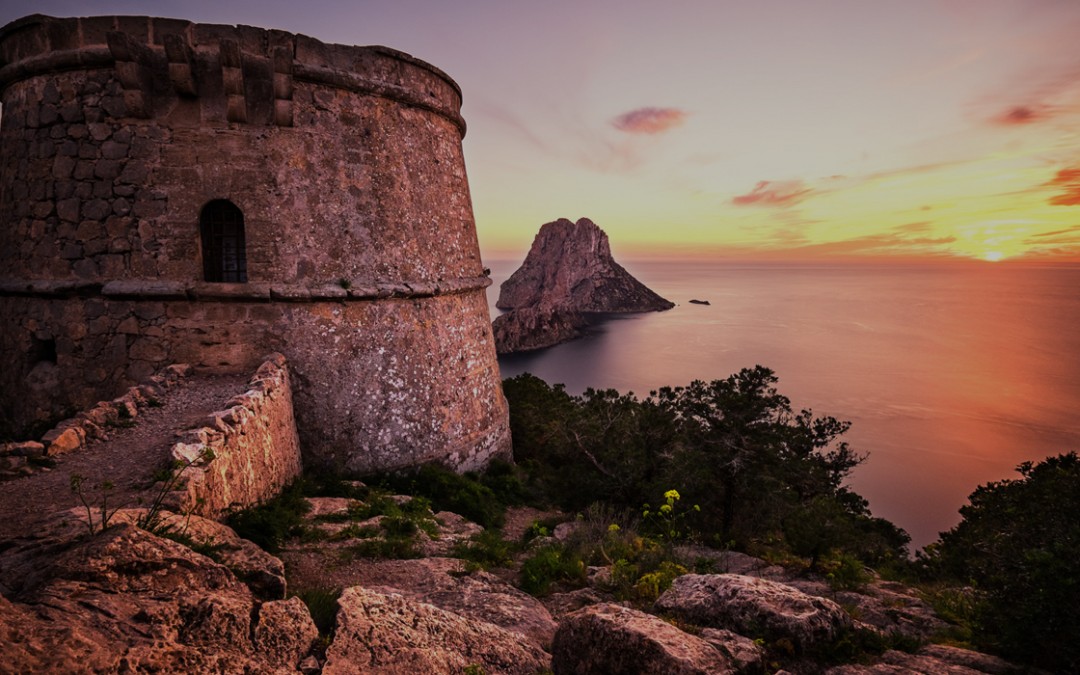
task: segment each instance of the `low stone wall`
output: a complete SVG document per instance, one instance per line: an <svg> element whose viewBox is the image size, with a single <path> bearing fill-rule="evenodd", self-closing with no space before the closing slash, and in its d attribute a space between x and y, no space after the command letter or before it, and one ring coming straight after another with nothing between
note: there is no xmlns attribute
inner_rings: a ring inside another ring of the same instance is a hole
<svg viewBox="0 0 1080 675"><path fill-rule="evenodd" d="M161 406L160 400L168 389L175 386L193 371L189 364L172 364L146 379L141 384L128 388L124 394L110 401L102 401L70 418L63 420L43 435L39 441L30 440L18 442L0 443L0 480L7 480L30 474L46 464L38 459L47 456L54 456L78 450L94 439L107 440L112 429L123 428L135 424L135 419L144 408Z"/></svg>
<svg viewBox="0 0 1080 675"><path fill-rule="evenodd" d="M302 467L300 449L293 411L292 392L285 356L275 353L267 357L250 381L247 390L229 400L224 410L211 413L203 426L183 432L182 440L173 446L171 453L180 473L176 488L167 500L167 507L180 513L193 513L204 517L219 518L230 511L256 505L280 493L282 488L301 474Z"/></svg>

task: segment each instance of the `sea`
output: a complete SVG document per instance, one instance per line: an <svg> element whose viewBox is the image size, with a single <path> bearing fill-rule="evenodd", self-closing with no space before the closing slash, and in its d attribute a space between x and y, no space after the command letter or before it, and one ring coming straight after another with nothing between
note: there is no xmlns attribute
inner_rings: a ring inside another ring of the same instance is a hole
<svg viewBox="0 0 1080 675"><path fill-rule="evenodd" d="M921 548L960 521L959 510L979 484L1017 477L1018 464L1080 449L1080 265L996 263L970 264L772 263L667 261L622 263L634 276L677 306L670 311L607 317L597 323L586 337L540 351L499 357L503 378L529 372L576 395L588 388L610 388L644 397L656 388L724 378L746 366L765 365L779 376L778 388L796 408L852 422L845 439L868 458L852 472L847 483L870 502L871 512L904 528L912 537L912 548ZM499 286L522 261L488 260L494 283L487 294L493 318ZM708 301L708 305L690 304L691 299Z"/></svg>

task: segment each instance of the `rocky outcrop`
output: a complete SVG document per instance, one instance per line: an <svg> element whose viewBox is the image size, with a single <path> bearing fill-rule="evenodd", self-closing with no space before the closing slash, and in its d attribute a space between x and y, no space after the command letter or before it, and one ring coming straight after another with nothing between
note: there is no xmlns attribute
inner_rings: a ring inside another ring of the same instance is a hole
<svg viewBox="0 0 1080 675"><path fill-rule="evenodd" d="M735 663L707 640L686 633L655 616L614 604L601 604L587 607L569 615L561 622L552 647L552 669L559 674L607 673L611 675L628 675L640 673L664 673L670 675L695 675L737 673Z"/></svg>
<svg viewBox="0 0 1080 675"><path fill-rule="evenodd" d="M784 582L808 594L828 598L849 608L852 614L859 618L855 623L857 628L872 630L883 635L897 634L916 640L928 640L947 629L948 624L937 616L930 605L920 597L917 590L896 582L878 581L868 584L857 591L843 590L833 590L826 582L800 579L795 579Z"/></svg>
<svg viewBox="0 0 1080 675"><path fill-rule="evenodd" d="M294 672L299 661L309 652L318 633L305 606L296 600L259 601L228 567L177 542L157 536L124 521L90 536L85 523L66 512L41 533L8 544L0 555L0 577L5 581L0 604L0 655L6 672L170 672L263 673Z"/></svg>
<svg viewBox="0 0 1080 675"><path fill-rule="evenodd" d="M471 619L391 593L384 593L360 587L350 587L340 596L334 640L327 651L323 675L398 673L460 673L471 666L478 667L479 672L532 675L548 667L549 658L543 650L512 632L488 623Z"/></svg>
<svg viewBox="0 0 1080 675"><path fill-rule="evenodd" d="M511 353L529 351L545 348L580 337L584 331L587 321L582 314L560 307L524 307L496 317L492 325L495 342L499 353Z"/></svg>
<svg viewBox="0 0 1080 675"><path fill-rule="evenodd" d="M913 654L892 650L884 652L879 662L872 664L858 664L839 666L826 671L826 675L902 675L910 673L924 673L938 675L1009 675L1015 673L1032 673L1031 669L1022 669L997 657L968 650L941 645L930 645Z"/></svg>
<svg viewBox="0 0 1080 675"><path fill-rule="evenodd" d="M823 598L808 595L788 585L764 579L732 574L704 575L689 574L676 578L671 587L656 602L657 611L669 613L684 621L703 626L732 630L746 636L790 640L795 649L802 651L819 644L831 642L853 625L850 616L837 604Z"/></svg>
<svg viewBox="0 0 1080 675"><path fill-rule="evenodd" d="M493 325L497 350L502 353L542 348L577 337L586 325L589 314L646 312L670 309L674 304L658 295L639 282L612 258L608 236L588 218L582 218L575 223L563 218L542 226L522 266L501 285L497 307L510 312L497 318Z"/></svg>
<svg viewBox="0 0 1080 675"><path fill-rule="evenodd" d="M364 565L352 567L351 573L357 583L369 589L396 593L413 600L425 603L468 618L490 623L525 636L539 645L550 645L556 629L556 624L547 609L536 599L489 573L481 571L467 573L461 560L446 558L426 558L417 560L369 561Z"/></svg>

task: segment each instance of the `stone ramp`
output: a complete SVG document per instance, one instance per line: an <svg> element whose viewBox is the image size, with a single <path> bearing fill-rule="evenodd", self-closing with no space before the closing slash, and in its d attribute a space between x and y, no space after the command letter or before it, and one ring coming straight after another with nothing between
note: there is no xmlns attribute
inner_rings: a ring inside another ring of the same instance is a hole
<svg viewBox="0 0 1080 675"><path fill-rule="evenodd" d="M53 457L56 466L40 468L29 475L0 483L0 542L18 536L32 535L54 512L82 505L71 489L71 476L83 476L83 492L92 507L101 508L101 484L109 481L114 487L108 491L108 507L134 507L151 502L155 496L154 473L165 465L179 433L199 424L212 412L222 409L227 401L245 389L250 373L221 375L193 373L187 377L179 378L156 399L157 403L140 408L135 416L126 418L107 429L107 439L90 440L83 448Z"/></svg>

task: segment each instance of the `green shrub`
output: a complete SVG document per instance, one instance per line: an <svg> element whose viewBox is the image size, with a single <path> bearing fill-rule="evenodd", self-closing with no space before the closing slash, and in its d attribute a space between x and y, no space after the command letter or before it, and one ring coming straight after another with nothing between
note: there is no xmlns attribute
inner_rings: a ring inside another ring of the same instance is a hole
<svg viewBox="0 0 1080 675"><path fill-rule="evenodd" d="M556 545L541 548L523 562L520 574L520 584L522 589L532 595L540 597L547 595L554 583L566 583L579 586L585 582L585 565L580 557L563 546Z"/></svg>
<svg viewBox="0 0 1080 675"><path fill-rule="evenodd" d="M836 590L858 590L870 582L871 578L862 562L852 554L846 553L839 553L834 557L830 558L822 564L821 569L830 587Z"/></svg>
<svg viewBox="0 0 1080 675"><path fill-rule="evenodd" d="M928 549L924 561L931 572L977 588L981 601L976 603L972 637L977 646L1045 669L1060 672L1080 672L1080 641L1076 627L1080 625L1080 516L1080 458L1075 452L1049 458L1039 463L1025 462L1018 467L1021 478L996 482L981 486L969 496L969 504L961 508L962 521Z"/></svg>
<svg viewBox="0 0 1080 675"><path fill-rule="evenodd" d="M360 541L350 547L351 552L359 556L369 558L394 559L410 559L422 557L421 553L416 546L416 541L414 537L376 537Z"/></svg>
<svg viewBox="0 0 1080 675"><path fill-rule="evenodd" d="M505 540L498 530L485 530L472 536L468 542L461 542L456 545L452 552L453 557L463 559L482 569L506 566L512 563L516 547L512 543Z"/></svg>
<svg viewBox="0 0 1080 675"><path fill-rule="evenodd" d="M304 517L311 507L303 495L303 482L297 481L284 489L279 496L261 505L230 514L225 522L241 537L250 540L271 553L277 552L286 539L292 536L300 536L305 532Z"/></svg>
<svg viewBox="0 0 1080 675"><path fill-rule="evenodd" d="M337 602L343 589L326 587L316 587L315 588L305 589L295 594L303 601L310 611L313 620L321 636L329 636L333 634L338 608Z"/></svg>
<svg viewBox="0 0 1080 675"><path fill-rule="evenodd" d="M371 482L393 491L426 498L435 510L454 512L486 528L501 527L504 519L505 505L492 489L480 482L475 475L460 475L441 466L430 464L413 471L385 474L369 478Z"/></svg>
<svg viewBox="0 0 1080 675"><path fill-rule="evenodd" d="M640 576L633 586L634 598L640 601L653 602L665 591L670 588L675 578L689 572L686 568L674 562L665 560L654 571L648 572Z"/></svg>
<svg viewBox="0 0 1080 675"><path fill-rule="evenodd" d="M359 481L354 480L345 474L325 471L312 471L305 474L302 480L302 490L305 497L331 497L364 500L368 498L369 488Z"/></svg>

